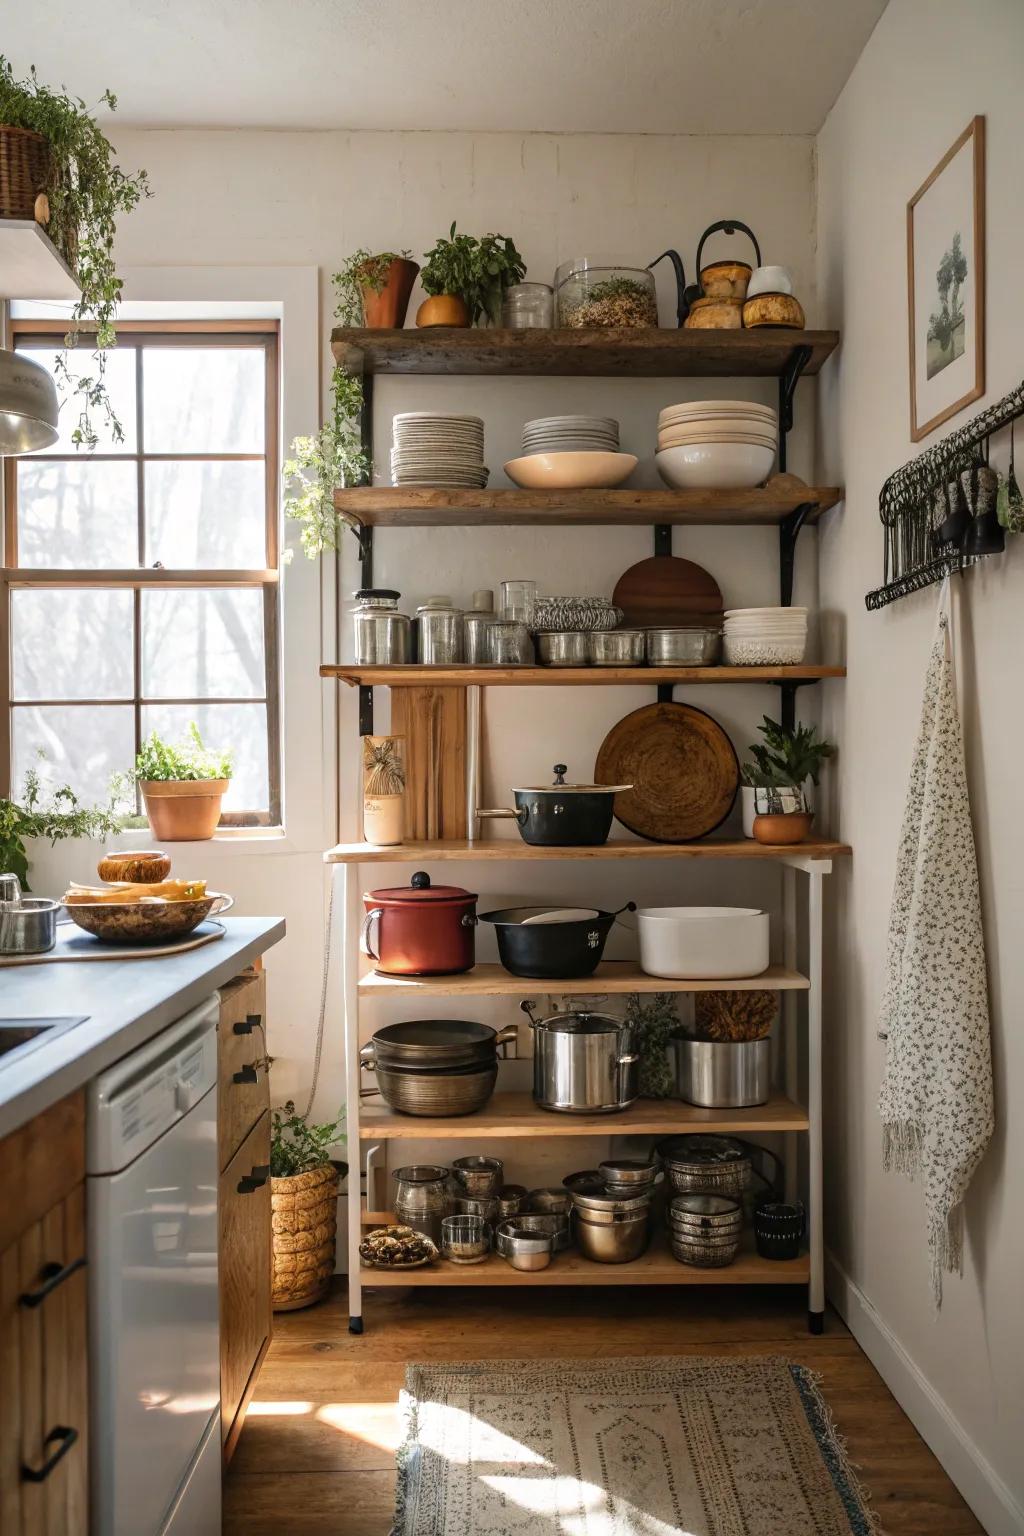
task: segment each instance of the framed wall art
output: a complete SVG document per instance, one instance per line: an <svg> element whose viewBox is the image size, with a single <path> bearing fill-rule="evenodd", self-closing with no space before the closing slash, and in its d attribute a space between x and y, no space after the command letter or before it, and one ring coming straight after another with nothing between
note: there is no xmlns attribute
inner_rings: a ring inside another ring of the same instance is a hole
<svg viewBox="0 0 1024 1536"><path fill-rule="evenodd" d="M911 439L916 442L985 393L985 118L976 116L907 204L908 295Z"/></svg>

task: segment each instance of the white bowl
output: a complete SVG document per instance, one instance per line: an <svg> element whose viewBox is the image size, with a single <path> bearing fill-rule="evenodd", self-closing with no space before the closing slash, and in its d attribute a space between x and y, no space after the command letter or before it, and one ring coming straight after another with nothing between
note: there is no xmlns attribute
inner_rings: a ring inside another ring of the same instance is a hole
<svg viewBox="0 0 1024 1536"><path fill-rule="evenodd" d="M505 472L514 483L522 488L544 490L613 488L626 480L639 463L636 456L624 453L583 451L531 454L508 461L504 466Z"/></svg>
<svg viewBox="0 0 1024 1536"><path fill-rule="evenodd" d="M637 913L641 968L647 974L669 978L694 979L728 979L762 974L770 964L768 914L757 908L689 907L640 908Z"/></svg>
<svg viewBox="0 0 1024 1536"><path fill-rule="evenodd" d="M763 293L780 293L792 296L793 290L792 275L787 267L779 265L760 266L754 270L748 283L746 297L750 299Z"/></svg>
<svg viewBox="0 0 1024 1536"><path fill-rule="evenodd" d="M669 487L681 489L742 489L755 487L763 483L771 472L775 462L775 450L766 446L737 443L702 443L664 449L655 454L658 473Z"/></svg>

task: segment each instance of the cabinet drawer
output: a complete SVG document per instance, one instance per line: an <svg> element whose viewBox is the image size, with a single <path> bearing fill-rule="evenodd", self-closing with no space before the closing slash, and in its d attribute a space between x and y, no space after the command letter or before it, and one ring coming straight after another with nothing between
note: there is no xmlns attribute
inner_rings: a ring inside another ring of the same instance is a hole
<svg viewBox="0 0 1024 1536"><path fill-rule="evenodd" d="M4 1250L85 1179L85 1093L78 1092L58 1102L0 1141L0 1161L5 1183L4 1197L0 1201L0 1251Z"/></svg>
<svg viewBox="0 0 1024 1536"><path fill-rule="evenodd" d="M269 1172L270 1150L270 1116L264 1112L219 1178L219 1244L222 1430L225 1440L230 1435L248 1383L271 1328L271 1212Z"/></svg>
<svg viewBox="0 0 1024 1536"><path fill-rule="evenodd" d="M251 1129L269 1106L269 1086L262 1062L266 1055L265 1004L265 975L261 974L240 978L221 989L221 1005L218 1029L218 1124L219 1165L223 1170L234 1156Z"/></svg>

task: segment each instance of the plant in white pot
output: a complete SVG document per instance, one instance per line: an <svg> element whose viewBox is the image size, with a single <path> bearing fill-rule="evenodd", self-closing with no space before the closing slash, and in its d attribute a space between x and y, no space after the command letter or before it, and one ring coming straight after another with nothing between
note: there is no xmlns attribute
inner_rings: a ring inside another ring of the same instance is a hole
<svg viewBox="0 0 1024 1536"><path fill-rule="evenodd" d="M136 759L134 777L142 793L153 834L161 841L206 840L211 839L221 816L221 802L232 775L232 752L207 749L193 720L184 740L176 744L165 741L154 730L144 742Z"/></svg>
<svg viewBox="0 0 1024 1536"><path fill-rule="evenodd" d="M292 1100L272 1112L271 1149L271 1192L273 1247L272 1301L275 1310L294 1310L314 1303L326 1294L335 1268L338 1182L347 1172L347 1164L331 1159L328 1149L345 1139L343 1112L336 1120L312 1126L298 1113Z"/></svg>
<svg viewBox="0 0 1024 1536"><path fill-rule="evenodd" d="M815 727L797 724L792 730L765 716L759 729L765 742L750 745L751 760L743 764L743 834L766 843L788 843L802 840L809 833L814 811L809 806L805 787L808 780L817 787L822 764L836 752L833 743L818 739Z"/></svg>

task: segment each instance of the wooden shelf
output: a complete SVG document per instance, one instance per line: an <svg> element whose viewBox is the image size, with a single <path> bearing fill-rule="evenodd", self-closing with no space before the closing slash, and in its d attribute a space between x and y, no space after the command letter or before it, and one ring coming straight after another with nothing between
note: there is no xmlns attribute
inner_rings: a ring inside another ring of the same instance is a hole
<svg viewBox="0 0 1024 1536"><path fill-rule="evenodd" d="M360 666L353 664L321 664L320 677L337 679L351 686L409 687L578 686L639 685L653 688L663 684L742 684L804 682L846 677L846 667L803 664L796 666L661 666L657 667L599 666L560 668L546 666L392 665Z"/></svg>
<svg viewBox="0 0 1024 1536"><path fill-rule="evenodd" d="M441 1259L419 1270L395 1271L362 1267L361 1279L365 1288L392 1287L499 1285L525 1286L670 1284L699 1285L795 1284L809 1281L809 1257L803 1253L797 1259L776 1261L761 1259L748 1236L735 1262L721 1269L704 1269L682 1264L672 1256L665 1233L656 1232L645 1255L624 1264L602 1264L586 1258L575 1248L554 1256L548 1268L537 1273L515 1270L504 1258L492 1252L482 1264L462 1266Z"/></svg>
<svg viewBox="0 0 1024 1536"><path fill-rule="evenodd" d="M844 497L841 488L830 487L780 491L770 487L733 491L684 491L664 489L539 491L500 489L488 491L377 486L340 489L334 493L335 510L369 527L562 525L647 526L666 524L697 526L777 526L802 505L814 506L805 521L812 523Z"/></svg>
<svg viewBox="0 0 1024 1536"><path fill-rule="evenodd" d="M452 995L505 996L616 994L671 992L688 993L723 990L806 990L809 986L808 978L783 966L771 966L759 976L742 978L677 980L653 976L640 971L634 961L602 961L592 977L536 980L512 975L502 965L492 962L478 962L472 971L461 975L414 978L393 977L370 972L360 979L359 988L364 995L376 996L439 997Z"/></svg>
<svg viewBox="0 0 1024 1536"><path fill-rule="evenodd" d="M638 1100L629 1110L607 1114L568 1114L540 1109L529 1092L495 1092L485 1108L470 1115L438 1118L405 1116L368 1100L361 1105L359 1138L367 1142L381 1139L470 1141L494 1138L562 1138L595 1135L603 1136L642 1135L661 1136L690 1133L786 1132L807 1130L807 1112L777 1092L766 1104L748 1109L705 1110L676 1100Z"/></svg>
<svg viewBox="0 0 1024 1536"><path fill-rule="evenodd" d="M849 845L825 839L810 839L792 846L767 846L750 839L729 840L709 838L694 843L670 844L612 839L604 844L590 847L538 847L511 838L488 842L472 842L465 840L412 842L388 847L362 843L338 844L323 855L325 863L399 863L443 861L586 859L747 859L785 862L796 858L805 861L827 860L853 852Z"/></svg>
<svg viewBox="0 0 1024 1536"><path fill-rule="evenodd" d="M799 346L812 349L803 373L816 374L840 341L838 331L765 329L730 331L706 331L671 328L522 330L433 328L420 330L412 327L397 330L333 329L331 344L336 363L351 371L378 374L660 377L779 377L785 372Z"/></svg>
<svg viewBox="0 0 1024 1536"><path fill-rule="evenodd" d="M41 300L77 300L80 296L79 284L73 272L39 224L32 220L2 218L0 222L0 299Z"/></svg>

